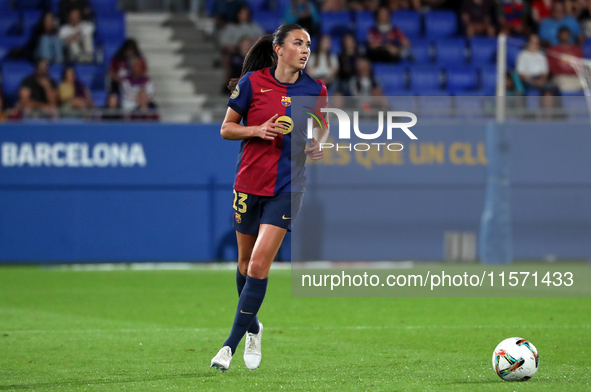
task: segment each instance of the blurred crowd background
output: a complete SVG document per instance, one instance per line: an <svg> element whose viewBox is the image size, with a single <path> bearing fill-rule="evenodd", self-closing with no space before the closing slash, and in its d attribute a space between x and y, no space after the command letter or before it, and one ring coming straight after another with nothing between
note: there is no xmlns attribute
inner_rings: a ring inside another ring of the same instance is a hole
<svg viewBox="0 0 591 392"><path fill-rule="evenodd" d="M507 95L519 97L548 97L583 95L583 86L572 65L572 58L582 58L591 56L591 0L577 0L285 0L0 0L0 63L2 70L2 97L0 103L2 117L15 120L24 116L61 117L90 116L94 119L115 120L159 120L154 84L150 78L149 66L135 37L126 36L126 12L158 11L190 14L197 25L207 23L205 38L218 49L197 67L221 69L223 76L218 89L198 92L211 96L229 95L226 85L231 78L239 77L245 55L256 40L264 34L271 33L282 23L299 23L312 35L312 53L307 68L309 75L324 81L332 96L494 96L497 79L496 58L498 33L508 34L506 87ZM556 99L549 99L546 106L556 105ZM521 100L513 100L514 105L526 104Z"/></svg>

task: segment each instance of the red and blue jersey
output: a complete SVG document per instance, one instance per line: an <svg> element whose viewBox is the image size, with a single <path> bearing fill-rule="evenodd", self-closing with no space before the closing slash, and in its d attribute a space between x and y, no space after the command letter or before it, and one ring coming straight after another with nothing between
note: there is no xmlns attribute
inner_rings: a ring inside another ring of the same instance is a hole
<svg viewBox="0 0 591 392"><path fill-rule="evenodd" d="M274 77L275 67L245 74L238 83L227 105L241 115L244 126L254 126L263 124L276 114L280 115L276 122L292 124L288 130L271 141L255 137L243 140L240 147L234 189L240 192L261 196L273 196L285 192L304 192L305 176L307 117L305 111L292 108L292 97L311 97L316 110L327 106L327 89L323 82L314 79L302 72L295 83L281 83Z"/></svg>

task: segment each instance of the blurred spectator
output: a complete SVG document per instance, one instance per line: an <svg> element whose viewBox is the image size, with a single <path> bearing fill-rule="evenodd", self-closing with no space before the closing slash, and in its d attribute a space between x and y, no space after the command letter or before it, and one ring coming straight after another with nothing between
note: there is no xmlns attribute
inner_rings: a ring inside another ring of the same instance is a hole
<svg viewBox="0 0 591 392"><path fill-rule="evenodd" d="M236 78L240 78L242 71L243 64L246 56L252 45L252 41L248 38L244 38L239 41L237 52L236 50L230 58L230 79Z"/></svg>
<svg viewBox="0 0 591 392"><path fill-rule="evenodd" d="M238 46L241 39L244 38L256 39L264 35L264 31L256 22L252 21L250 8L246 3L239 8L235 23L227 24L220 33L220 44L222 47L221 59L225 74L225 80L223 88L225 94L227 84L231 77L231 56L238 51Z"/></svg>
<svg viewBox="0 0 591 392"><path fill-rule="evenodd" d="M324 0L322 3L322 11L326 12L330 12L341 11L347 9L347 5L345 0Z"/></svg>
<svg viewBox="0 0 591 392"><path fill-rule="evenodd" d="M284 19L285 23L297 23L308 31L311 36L315 36L319 29L321 21L320 15L316 6L311 0L291 0L291 6L286 7L284 15Z"/></svg>
<svg viewBox="0 0 591 392"><path fill-rule="evenodd" d="M242 0L217 0L215 3L214 16L216 23L217 28L221 28L227 23L231 23L235 21L240 7L246 3Z"/></svg>
<svg viewBox="0 0 591 392"><path fill-rule="evenodd" d="M391 24L391 14L387 7L382 7L378 9L375 17L376 21L376 25L372 27L368 30L368 46L367 57L373 62L399 62L401 58L407 55L410 44L409 40L405 36L402 31Z"/></svg>
<svg viewBox="0 0 591 392"><path fill-rule="evenodd" d="M479 35L486 35L492 38L495 34L495 28L493 24L492 19L495 10L495 6L493 0L463 0L461 13L461 17L465 28L466 35L470 38Z"/></svg>
<svg viewBox="0 0 591 392"><path fill-rule="evenodd" d="M533 0L531 8L531 17L533 25L532 27L535 31L539 30L539 25L541 22L543 20L550 17L550 8L552 1L550 0Z"/></svg>
<svg viewBox="0 0 591 392"><path fill-rule="evenodd" d="M383 95L381 89L374 76L371 64L367 59L359 58L357 61L357 74L350 79L350 90L352 95L361 96L366 96Z"/></svg>
<svg viewBox="0 0 591 392"><path fill-rule="evenodd" d="M42 17L38 25L33 33L32 38L36 40L35 49L35 58L38 59L44 58L54 63L62 63L64 59L63 52L63 42L59 37L55 19L51 12L46 12Z"/></svg>
<svg viewBox="0 0 591 392"><path fill-rule="evenodd" d="M591 36L591 2L588 0L569 0L565 2L566 8L566 13L576 19L583 31L583 34L587 37Z"/></svg>
<svg viewBox="0 0 591 392"><path fill-rule="evenodd" d="M137 98L137 105L130 115L131 120L152 121L158 121L160 117L157 111L157 107L145 89L141 89L138 93Z"/></svg>
<svg viewBox="0 0 591 392"><path fill-rule="evenodd" d="M401 10L409 10L414 9L412 10L420 11L421 7L421 0L389 0L385 2L390 11L395 12Z"/></svg>
<svg viewBox="0 0 591 392"><path fill-rule="evenodd" d="M531 13L530 4L530 0L497 0L497 17L500 30L504 33L510 35L528 36L531 29L529 25L528 25Z"/></svg>
<svg viewBox="0 0 591 392"><path fill-rule="evenodd" d="M341 45L342 45L341 54L339 55L338 90L344 95L350 95L350 79L357 74L357 60L360 58L355 37L351 34L347 34L343 37Z"/></svg>
<svg viewBox="0 0 591 392"><path fill-rule="evenodd" d="M330 51L331 47L331 39L329 35L323 35L315 51L311 53L307 66L307 73L314 78L321 80L324 82L328 89L330 89L337 76L339 68L339 62L337 56Z"/></svg>
<svg viewBox="0 0 591 392"><path fill-rule="evenodd" d="M90 22L93 21L94 16L92 8L90 4L87 0L61 0L59 4L59 11L60 21L63 25L69 21L69 16L72 10L79 10L82 20Z"/></svg>
<svg viewBox="0 0 591 392"><path fill-rule="evenodd" d="M20 86L20 100L17 106L24 109L57 109L58 103L57 84L49 76L49 64L47 60L42 59L37 61L34 73L23 80Z"/></svg>
<svg viewBox="0 0 591 392"><path fill-rule="evenodd" d="M220 33L220 44L225 51L230 53L236 50L240 39L245 38L255 39L264 35L264 30L256 22L252 21L251 10L247 4L243 4L239 9L236 19L233 23L227 25Z"/></svg>
<svg viewBox="0 0 591 392"><path fill-rule="evenodd" d="M94 27L92 23L86 21L82 21L80 11L77 9L72 9L69 14L68 19L68 24L63 25L60 30L59 33L60 38L65 42L68 52L68 60L74 62L92 62L94 57L94 45L93 41Z"/></svg>
<svg viewBox="0 0 591 392"><path fill-rule="evenodd" d="M577 21L571 16L565 15L564 10L564 4L560 2L556 1L552 4L551 13L551 17L541 21L539 32L540 38L544 44L551 45L558 45L558 32L561 27L567 27L570 31L570 43L573 44L576 42L582 43L584 40L581 29Z"/></svg>
<svg viewBox="0 0 591 392"><path fill-rule="evenodd" d="M147 64L135 40L133 39L127 39L117 51L110 62L109 72L109 76L111 83L111 91L118 93L120 92L120 84L123 79L130 75L131 71L131 64L135 59L139 59L142 67L142 74L147 75Z"/></svg>
<svg viewBox="0 0 591 392"><path fill-rule="evenodd" d="M119 96L116 92L110 92L105 103L101 116L101 120L113 120L115 121L124 119L124 115L121 111Z"/></svg>
<svg viewBox="0 0 591 392"><path fill-rule="evenodd" d="M70 66L65 66L62 72L62 80L59 86L59 96L61 107L65 109L86 109L94 107L94 103L89 90L83 83L76 78L76 73L74 67Z"/></svg>
<svg viewBox="0 0 591 392"><path fill-rule="evenodd" d="M5 107L4 104L5 100L3 95L1 93L0 95L0 122L18 120L22 118L22 111L19 109L10 109Z"/></svg>
<svg viewBox="0 0 591 392"><path fill-rule="evenodd" d="M133 110L138 104L138 95L142 89L147 93L151 101L154 96L154 88L153 83L145 73L143 63L141 59L137 58L131 62L131 71L130 75L123 79L121 83L122 107L125 110Z"/></svg>
<svg viewBox="0 0 591 392"><path fill-rule="evenodd" d="M547 87L549 69L548 66L548 61L545 55L540 49L540 42L538 36L532 33L529 38L527 45L518 55L516 65L516 70L524 86L525 90L537 89L541 90Z"/></svg>
<svg viewBox="0 0 591 392"><path fill-rule="evenodd" d="M568 60L568 56L573 56L579 58L583 57L582 48L578 45L571 44L570 30L566 27L560 27L558 34L559 45L551 46L548 50L550 72L553 78L552 80L555 86L562 92L577 92L582 90L582 86L574 68Z"/></svg>

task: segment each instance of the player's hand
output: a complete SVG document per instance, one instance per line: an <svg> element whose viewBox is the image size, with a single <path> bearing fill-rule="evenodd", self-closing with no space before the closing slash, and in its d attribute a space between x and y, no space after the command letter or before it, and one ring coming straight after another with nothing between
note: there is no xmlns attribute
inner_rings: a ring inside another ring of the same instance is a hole
<svg viewBox="0 0 591 392"><path fill-rule="evenodd" d="M279 115L275 114L268 120L264 123L256 130L255 135L257 137L259 137L265 140L273 140L277 135L283 134L283 130L288 129L283 125L275 122Z"/></svg>
<svg viewBox="0 0 591 392"><path fill-rule="evenodd" d="M312 138L311 143L311 147L305 149L305 153L310 159L315 160L319 160L323 159L324 153L324 151L320 149L320 143L314 138Z"/></svg>

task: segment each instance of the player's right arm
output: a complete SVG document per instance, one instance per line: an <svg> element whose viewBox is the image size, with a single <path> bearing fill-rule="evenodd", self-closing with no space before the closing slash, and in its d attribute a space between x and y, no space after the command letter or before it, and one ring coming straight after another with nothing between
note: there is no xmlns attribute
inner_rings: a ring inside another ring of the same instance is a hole
<svg viewBox="0 0 591 392"><path fill-rule="evenodd" d="M227 140L241 140L256 137L266 140L272 140L277 136L283 133L283 129L287 129L283 125L275 122L278 117L278 114L273 115L271 118L261 125L253 126L244 126L240 124L242 116L233 109L230 106L223 121L220 133L222 137Z"/></svg>

